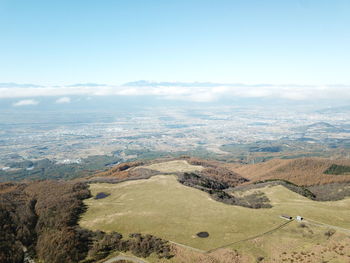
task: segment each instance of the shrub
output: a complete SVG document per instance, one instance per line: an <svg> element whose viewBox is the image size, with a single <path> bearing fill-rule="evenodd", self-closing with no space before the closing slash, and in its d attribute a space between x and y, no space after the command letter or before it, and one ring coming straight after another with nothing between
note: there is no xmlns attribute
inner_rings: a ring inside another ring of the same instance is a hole
<svg viewBox="0 0 350 263"><path fill-rule="evenodd" d="M350 174L350 166L346 166L334 164L332 164L328 169L324 171L324 174L335 175L339 175Z"/></svg>
<svg viewBox="0 0 350 263"><path fill-rule="evenodd" d="M326 237L329 238L334 235L336 231L334 229L330 229L326 231L325 234Z"/></svg>

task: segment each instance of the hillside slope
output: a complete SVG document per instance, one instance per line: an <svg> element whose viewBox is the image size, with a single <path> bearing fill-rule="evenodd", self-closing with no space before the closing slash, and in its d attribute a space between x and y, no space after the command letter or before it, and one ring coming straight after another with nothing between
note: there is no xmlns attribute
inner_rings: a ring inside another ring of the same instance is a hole
<svg viewBox="0 0 350 263"><path fill-rule="evenodd" d="M265 162L256 164L244 165L228 165L231 169L242 176L251 180L251 182L272 179L283 179L299 185L309 186L312 185L325 184L341 182L350 182L350 175L346 174L341 175L325 174L325 171L335 164L335 165L350 166L350 160L334 160L319 158L303 158L299 159L292 159L288 160L282 159L275 159Z"/></svg>
<svg viewBox="0 0 350 263"><path fill-rule="evenodd" d="M105 180L123 181L133 179L146 179L156 175L167 173L177 174L190 173L197 173L202 176L223 182L232 187L236 186L248 181L248 180L225 166L225 163L221 162L189 157L181 157L179 158L156 159L151 161L143 161L123 163L116 166L106 171L98 173L91 177L90 178L90 182L95 181L101 181L108 182Z"/></svg>

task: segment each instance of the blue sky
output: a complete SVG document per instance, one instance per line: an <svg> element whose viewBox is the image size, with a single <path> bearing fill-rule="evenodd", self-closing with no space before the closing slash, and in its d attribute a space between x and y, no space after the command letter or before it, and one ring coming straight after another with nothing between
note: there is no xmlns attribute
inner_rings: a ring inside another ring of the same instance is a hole
<svg viewBox="0 0 350 263"><path fill-rule="evenodd" d="M45 85L66 85L74 83L105 83L109 85L118 85L130 81L142 80L191 82L196 81L206 81L226 83L312 84L316 85L337 84L350 85L350 1L330 0L292 0L266 1L182 0L112 0L29 0L0 0L0 82L31 83Z"/></svg>

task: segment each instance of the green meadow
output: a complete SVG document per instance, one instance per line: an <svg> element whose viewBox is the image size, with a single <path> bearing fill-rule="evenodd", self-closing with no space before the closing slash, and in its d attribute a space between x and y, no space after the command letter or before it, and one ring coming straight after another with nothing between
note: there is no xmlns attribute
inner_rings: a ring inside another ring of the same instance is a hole
<svg viewBox="0 0 350 263"><path fill-rule="evenodd" d="M267 209L253 209L236 206L228 205L212 200L207 193L183 185L178 182L176 176L170 175L158 175L149 179L125 182L117 184L98 183L89 185L93 196L100 192L110 193L108 197L101 199L90 198L85 201L88 209L80 221L80 226L93 230L116 231L126 235L137 232L152 234L165 239L203 250L208 250L261 234L277 227L287 221L279 217L283 213L294 217L301 214L306 220L313 220L327 224L350 229L349 213L350 209L350 199L332 202L320 202L312 201L281 186L271 186L259 190L264 192L271 201L273 208ZM203 231L209 232L209 238L197 238L196 233Z"/></svg>

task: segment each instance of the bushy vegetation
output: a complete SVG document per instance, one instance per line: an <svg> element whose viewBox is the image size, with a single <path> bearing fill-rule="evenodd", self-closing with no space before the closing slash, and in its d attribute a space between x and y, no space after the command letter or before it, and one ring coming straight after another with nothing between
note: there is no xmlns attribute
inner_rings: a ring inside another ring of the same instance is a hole
<svg viewBox="0 0 350 263"><path fill-rule="evenodd" d="M134 255L141 257L147 257L151 255L153 253L157 254L159 258L171 258L172 256L168 242L161 239L148 234L144 235L137 233L133 233L135 234L130 234L130 239L128 240L129 250L133 252Z"/></svg>
<svg viewBox="0 0 350 263"><path fill-rule="evenodd" d="M135 161L133 162L128 162L119 164L109 170L98 173L89 179L89 182L99 182L118 183L129 180L147 179L155 175L161 174L160 172L150 169L141 168L143 165L149 163L145 161Z"/></svg>
<svg viewBox="0 0 350 263"><path fill-rule="evenodd" d="M332 164L328 169L324 171L324 174L335 175L350 175L350 166L346 166L342 165Z"/></svg>
<svg viewBox="0 0 350 263"><path fill-rule="evenodd" d="M23 262L24 253L23 252L23 245L27 245L31 243L32 239L34 220L35 222L35 216L31 209L28 209L28 202L23 198L14 200L14 196L21 197L21 190L23 185L14 186L13 184L0 185L0 191L2 192L0 196L0 262L8 263L13 262ZM28 224L24 224L26 219L29 219Z"/></svg>
<svg viewBox="0 0 350 263"><path fill-rule="evenodd" d="M264 187L268 185L282 185L290 190L308 198L312 200L319 201L334 201L341 200L347 197L350 197L350 183L337 183L317 185L307 187L299 186L285 180L275 179L268 179L270 180L259 181L252 183L254 184L238 187L236 189L244 190Z"/></svg>
<svg viewBox="0 0 350 263"><path fill-rule="evenodd" d="M107 171L103 172L97 174L97 176L111 176L127 174L127 172L126 171L131 168L140 166L144 164L144 162L142 161L136 161L134 162L125 162L117 165L113 167ZM125 173L120 173L123 172ZM120 175L119 177L121 177Z"/></svg>
<svg viewBox="0 0 350 263"><path fill-rule="evenodd" d="M226 192L225 190L229 189L230 185L226 182L222 181L198 174L194 173L185 173L183 174L179 174L178 177L179 182L183 184L209 193L214 200L225 203L225 204L236 205L252 208L270 208L269 199L265 195L256 193L241 197L236 197Z"/></svg>
<svg viewBox="0 0 350 263"><path fill-rule="evenodd" d="M185 174L180 174L178 177L179 182L187 186L195 187L199 189L204 189L221 190L226 189L230 186L228 184L222 181L212 179L208 177L204 176L200 176L199 174L193 173L183 173Z"/></svg>
<svg viewBox="0 0 350 263"><path fill-rule="evenodd" d="M262 192L256 191L256 192L246 195L245 195L242 197L235 197L237 201L237 205L239 205L245 207L257 209L262 208L271 208L272 206L268 197Z"/></svg>
<svg viewBox="0 0 350 263"><path fill-rule="evenodd" d="M347 197L350 197L350 183L332 183L334 184L319 185L311 186L307 188L316 195L316 200L321 201L332 201L341 200Z"/></svg>
<svg viewBox="0 0 350 263"><path fill-rule="evenodd" d="M260 185L261 188L267 184L269 184L282 185L290 190L308 198L312 200L314 200L316 199L316 195L307 188L302 186L299 186L293 183L286 180L276 179L269 179L267 180L266 180L254 182L254 185Z"/></svg>
<svg viewBox="0 0 350 263"><path fill-rule="evenodd" d="M1 249L0 254L1 262L23 262L23 254L22 250L23 246L28 247L30 253L36 254L39 258L47 262L76 262L85 256L89 245L87 241L89 235L89 231L82 230L77 227L77 221L80 213L85 209L82 200L90 196L86 186L81 183L64 183L49 181L43 181L30 184L11 184L3 185L3 190L0 195L0 209L2 217L1 234L3 238L1 245L12 248L7 250Z"/></svg>
<svg viewBox="0 0 350 263"><path fill-rule="evenodd" d="M326 237L329 238L334 235L336 231L334 229L330 229L326 231L325 234Z"/></svg>
<svg viewBox="0 0 350 263"><path fill-rule="evenodd" d="M333 160L322 158L299 158L290 160L274 159L266 162L255 164L235 166L233 170L242 176L254 181L258 181L270 179L282 179L301 186L308 186L333 183L350 182L350 176L344 172L346 167L350 167L350 160ZM328 171L332 164L336 164L338 166L333 166L332 171ZM337 176L330 173L339 173ZM344 167L340 169L335 167ZM325 174L326 171L331 174Z"/></svg>
<svg viewBox="0 0 350 263"><path fill-rule="evenodd" d="M135 255L139 257L149 257L153 252L160 258L170 258L174 255L171 254L170 247L168 242L164 240L151 235L143 235L138 233L130 234L129 239L124 239L122 235L116 232L114 232L107 234L103 232L99 231L94 233L93 239L94 239L93 243L89 251L87 261L91 262L102 259L108 256L111 252L115 251L119 251L123 252L130 251Z"/></svg>
<svg viewBox="0 0 350 263"><path fill-rule="evenodd" d="M43 262L57 263L68 262L78 262L85 259L87 255L94 255L96 259L105 257L112 250L125 251L130 250L140 256L147 256L151 253L156 253L161 257L170 257L170 248L166 241L150 236L136 236L127 240L122 240L122 236L118 233L106 234L102 232L94 232L78 227L79 216L86 210L82 200L91 196L87 184L78 182L50 181L43 181L34 183L18 184L0 184L0 263L12 263L23 262L23 247L27 247L30 253Z"/></svg>
<svg viewBox="0 0 350 263"><path fill-rule="evenodd" d="M205 168L199 172L201 176L209 177L210 178L221 181L227 184L231 187L233 187L249 181L247 178L245 178L229 169L225 168L223 163L216 161L205 160L191 157L183 157L183 159L187 160L188 163L192 165L199 165Z"/></svg>
<svg viewBox="0 0 350 263"><path fill-rule="evenodd" d="M244 178L236 173L233 172L223 167L217 167L213 168L206 168L201 171L200 172L201 175L207 177L224 182L226 184L230 187L233 187L249 181L248 179Z"/></svg>

